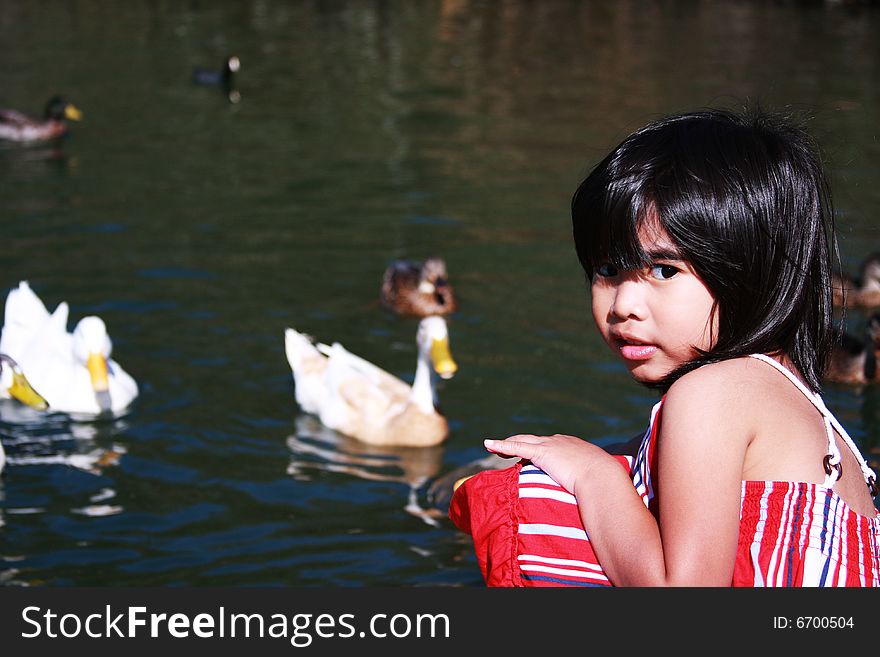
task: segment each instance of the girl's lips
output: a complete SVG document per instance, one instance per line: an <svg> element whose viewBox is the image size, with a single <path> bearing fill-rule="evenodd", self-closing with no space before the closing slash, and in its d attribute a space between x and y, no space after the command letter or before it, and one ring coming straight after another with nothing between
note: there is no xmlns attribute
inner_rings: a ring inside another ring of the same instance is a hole
<svg viewBox="0 0 880 657"><path fill-rule="evenodd" d="M629 360L645 360L651 357L657 350L657 346L649 344L622 344L620 347L620 352L623 358Z"/></svg>

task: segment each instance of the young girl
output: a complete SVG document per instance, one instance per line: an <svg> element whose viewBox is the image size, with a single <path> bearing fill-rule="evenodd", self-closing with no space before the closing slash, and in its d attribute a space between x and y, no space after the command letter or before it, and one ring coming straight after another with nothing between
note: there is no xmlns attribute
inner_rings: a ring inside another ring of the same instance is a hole
<svg viewBox="0 0 880 657"><path fill-rule="evenodd" d="M616 586L831 585L880 586L880 515L874 505L875 476L847 434L818 395L833 340L829 240L834 245L832 215L817 147L804 130L770 114L743 115L711 110L667 117L634 132L597 165L573 196L572 213L576 250L591 286L593 316L602 337L638 381L663 391L630 472L600 447L571 436L518 435L484 442L490 452L528 460L573 494L579 515L605 576Z"/></svg>

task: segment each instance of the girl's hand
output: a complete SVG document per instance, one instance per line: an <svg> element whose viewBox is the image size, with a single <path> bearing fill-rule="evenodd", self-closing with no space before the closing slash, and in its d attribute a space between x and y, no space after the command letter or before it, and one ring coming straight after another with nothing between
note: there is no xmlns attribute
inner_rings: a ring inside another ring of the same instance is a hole
<svg viewBox="0 0 880 657"><path fill-rule="evenodd" d="M508 437L503 440L484 440L484 444L488 451L507 457L517 457L531 461L569 492L576 493L577 481L589 477L590 470L596 466L607 462L612 463L618 471L619 466L612 456L599 447L574 436L557 434L552 436L541 436L521 434Z"/></svg>

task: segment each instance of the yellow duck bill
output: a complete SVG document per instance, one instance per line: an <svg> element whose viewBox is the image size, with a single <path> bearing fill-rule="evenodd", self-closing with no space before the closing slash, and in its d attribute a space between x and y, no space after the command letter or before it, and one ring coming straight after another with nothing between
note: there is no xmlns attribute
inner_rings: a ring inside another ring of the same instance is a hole
<svg viewBox="0 0 880 657"><path fill-rule="evenodd" d="M49 406L48 402L31 386L18 364L10 357L4 354L0 354L0 369L4 365L9 366L12 372L12 383L7 390L11 397L28 406L37 410L46 410Z"/></svg>
<svg viewBox="0 0 880 657"><path fill-rule="evenodd" d="M9 389L9 393L12 397L26 405L37 410L47 410L49 406L48 402L32 387L22 373L15 373L13 376L13 384Z"/></svg>
<svg viewBox="0 0 880 657"><path fill-rule="evenodd" d="M64 110L64 114L65 118L69 120L78 121L82 119L83 114L78 108L71 104L68 104Z"/></svg>
<svg viewBox="0 0 880 657"><path fill-rule="evenodd" d="M96 393L108 392L109 388L107 361L103 355L99 353L92 353L88 355L87 364L87 368L90 375L92 386Z"/></svg>
<svg viewBox="0 0 880 657"><path fill-rule="evenodd" d="M110 411L112 406L109 388L109 382L107 360L101 353L90 353L87 362L87 368L90 375L92 386L95 392L95 398L99 408L103 412Z"/></svg>
<svg viewBox="0 0 880 657"><path fill-rule="evenodd" d="M433 339L431 349L431 357L434 369L441 378L446 379L452 378L457 371L458 367L451 354L449 347L448 339Z"/></svg>

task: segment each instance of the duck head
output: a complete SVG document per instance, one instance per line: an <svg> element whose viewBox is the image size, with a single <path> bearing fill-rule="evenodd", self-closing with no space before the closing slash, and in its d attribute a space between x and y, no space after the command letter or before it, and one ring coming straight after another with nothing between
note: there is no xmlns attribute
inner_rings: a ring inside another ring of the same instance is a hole
<svg viewBox="0 0 880 657"><path fill-rule="evenodd" d="M866 323L866 338L869 347L876 351L880 351L880 312L876 312L871 314Z"/></svg>
<svg viewBox="0 0 880 657"><path fill-rule="evenodd" d="M68 120L79 121L82 117L82 112L76 107L62 96L56 95L48 100L45 110L45 117L50 120Z"/></svg>
<svg viewBox="0 0 880 657"><path fill-rule="evenodd" d="M425 261L421 268L419 278L419 291L425 294L434 294L438 287L443 287L447 285L447 276L445 262L438 258L430 258Z"/></svg>
<svg viewBox="0 0 880 657"><path fill-rule="evenodd" d="M455 304L451 285L449 283L445 261L438 257L432 257L425 260L421 268L418 289L420 293L431 296L438 308L451 312L455 309ZM445 312L441 310L437 312Z"/></svg>
<svg viewBox="0 0 880 657"><path fill-rule="evenodd" d="M232 55L227 58L224 62L223 69L227 76L229 76L239 71L241 64L240 60L238 56Z"/></svg>
<svg viewBox="0 0 880 657"><path fill-rule="evenodd" d="M30 385L21 369L15 360L5 354L0 354L0 383L8 392L11 397L36 410L45 410L49 407L47 401Z"/></svg>
<svg viewBox="0 0 880 657"><path fill-rule="evenodd" d="M865 360L863 369L865 380L870 382L876 380L877 374L877 363L878 351L880 351L880 313L873 313L867 320L865 328L865 349L864 347Z"/></svg>
<svg viewBox="0 0 880 657"><path fill-rule="evenodd" d="M103 321L99 317L89 316L81 319L78 323L73 333L73 352L75 359L87 368L98 405L103 412L111 409L108 369L107 362L112 352L112 344Z"/></svg>
<svg viewBox="0 0 880 657"><path fill-rule="evenodd" d="M457 365L452 356L449 346L448 328L445 319L440 316L429 316L421 320L419 326L417 334L417 342L421 356L429 360L434 371L443 379L451 379L457 371Z"/></svg>
<svg viewBox="0 0 880 657"><path fill-rule="evenodd" d="M863 290L876 290L880 289L880 253L874 253L867 257L862 266L860 277Z"/></svg>
<svg viewBox="0 0 880 657"><path fill-rule="evenodd" d="M430 257L425 260L422 266L421 273L421 280L428 281L436 285L446 285L448 276L445 262L442 258L436 257Z"/></svg>

